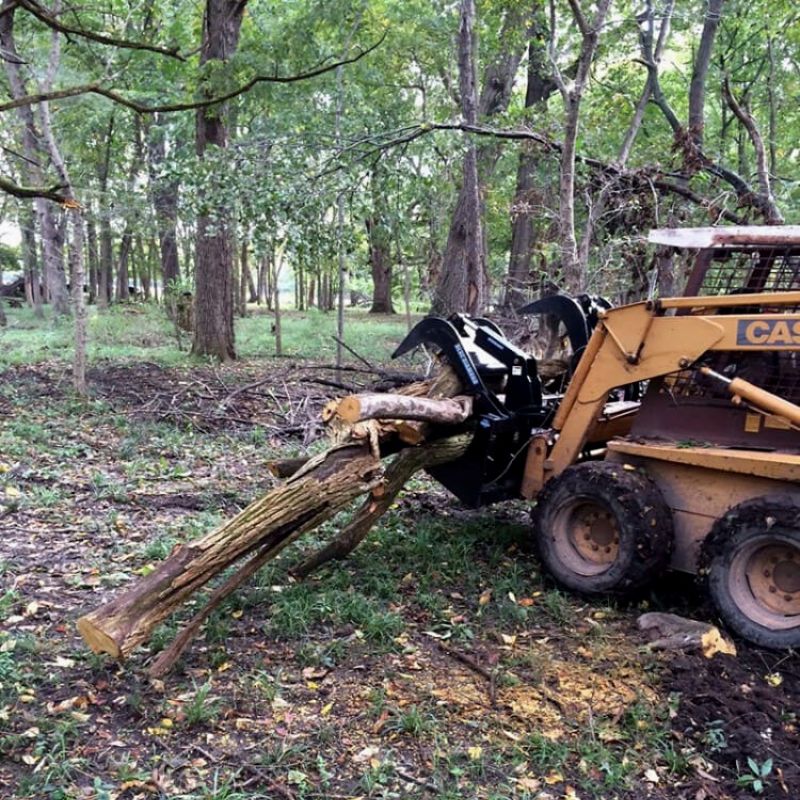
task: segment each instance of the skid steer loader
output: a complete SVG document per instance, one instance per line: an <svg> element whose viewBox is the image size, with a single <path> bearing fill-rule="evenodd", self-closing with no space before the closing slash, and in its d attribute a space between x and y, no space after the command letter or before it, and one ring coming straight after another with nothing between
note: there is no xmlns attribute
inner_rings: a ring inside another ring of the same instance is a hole
<svg viewBox="0 0 800 800"><path fill-rule="evenodd" d="M420 321L394 354L399 356L422 343L439 349L475 400L474 437L468 452L458 460L432 469L431 474L464 502L475 507L510 498L534 499L533 536L543 564L562 586L584 593L623 593L639 589L668 567L701 575L722 618L733 631L758 645L780 649L800 646L800 226L744 227L652 231L650 241L679 256L695 253L684 296L649 300L615 308L601 298L554 296L520 309L522 313L553 314L561 318L573 352L566 391L554 391L537 373L537 360L508 342L492 322L460 316Z"/></svg>

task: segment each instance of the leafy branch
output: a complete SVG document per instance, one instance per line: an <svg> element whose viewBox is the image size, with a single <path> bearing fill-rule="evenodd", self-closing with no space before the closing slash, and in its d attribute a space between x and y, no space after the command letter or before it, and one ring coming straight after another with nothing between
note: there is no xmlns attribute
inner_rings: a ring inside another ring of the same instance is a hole
<svg viewBox="0 0 800 800"><path fill-rule="evenodd" d="M248 92L257 85L263 83L289 84L311 79L335 70L340 67L355 63L370 54L382 44L386 37L385 32L379 40L369 47L348 58L325 64L321 64L307 71L288 76L272 75L262 75L256 76L237 88L225 93L206 99L164 104L149 104L136 101L99 83L91 83L48 92L27 95L0 104L0 112L24 106L89 94L99 95L108 99L139 114L166 113L202 109L222 103ZM23 3L30 0L18 0Z"/></svg>

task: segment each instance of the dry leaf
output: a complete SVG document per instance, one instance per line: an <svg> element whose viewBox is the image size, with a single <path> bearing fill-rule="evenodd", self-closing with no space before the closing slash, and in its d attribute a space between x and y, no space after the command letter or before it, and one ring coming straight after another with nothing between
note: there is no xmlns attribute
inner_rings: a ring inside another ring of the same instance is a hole
<svg viewBox="0 0 800 800"><path fill-rule="evenodd" d="M734 644L724 638L716 627L713 627L701 636L701 647L703 655L707 658L711 658L718 653L736 656L737 652Z"/></svg>

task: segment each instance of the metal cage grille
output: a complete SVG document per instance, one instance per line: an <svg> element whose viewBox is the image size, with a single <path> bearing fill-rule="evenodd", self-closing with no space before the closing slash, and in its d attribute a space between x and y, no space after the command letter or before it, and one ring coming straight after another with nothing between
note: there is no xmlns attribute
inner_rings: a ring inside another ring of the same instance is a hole
<svg viewBox="0 0 800 800"><path fill-rule="evenodd" d="M707 264L699 286L695 293L699 295L727 295L741 293L754 293L768 291L788 291L800 289L800 251L774 248L741 251L715 250Z"/></svg>

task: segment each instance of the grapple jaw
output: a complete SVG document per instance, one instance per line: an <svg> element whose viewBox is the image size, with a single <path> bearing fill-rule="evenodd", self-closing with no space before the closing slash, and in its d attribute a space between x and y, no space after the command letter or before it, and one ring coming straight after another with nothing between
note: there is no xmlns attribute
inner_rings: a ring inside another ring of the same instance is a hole
<svg viewBox="0 0 800 800"><path fill-rule="evenodd" d="M454 315L448 319L428 317L417 324L393 353L395 358L423 345L436 349L457 374L464 391L474 397L474 413L468 423L474 435L467 452L457 460L429 469L430 474L466 504L474 507L518 496L528 441L534 429L538 429L550 411L543 403L541 386L535 360L507 340L495 324L485 319Z"/></svg>
<svg viewBox="0 0 800 800"><path fill-rule="evenodd" d="M461 382L463 392L474 396L474 414L465 424L473 430L473 438L467 451L459 459L430 469L430 474L466 504L475 507L501 500L519 497L529 441L547 429L561 399L561 394L544 395L535 359L507 340L497 325L486 319L457 314L448 318L428 317L419 322L408 334L393 353L393 359L424 345L438 351L455 372ZM575 299L562 295L554 295L524 307L519 313L554 314L564 323L575 356L585 348L601 309L610 306L604 299L582 295ZM449 435L450 429L440 431L440 435Z"/></svg>
<svg viewBox="0 0 800 800"><path fill-rule="evenodd" d="M447 319L428 317L420 321L407 335L392 355L394 359L424 344L438 350L457 374L465 393L475 396L478 407L488 409L502 416L524 409L537 408L541 405L541 387L536 368L536 361L506 339L495 324L485 319L456 314ZM497 394L503 394L502 401Z"/></svg>
<svg viewBox="0 0 800 800"><path fill-rule="evenodd" d="M611 308L611 303L606 299L600 296L584 294L573 297L561 294L556 294L539 299L520 308L516 313L525 315L534 314L543 315L547 314L556 316L564 326L574 355L579 354L586 346L602 311Z"/></svg>

